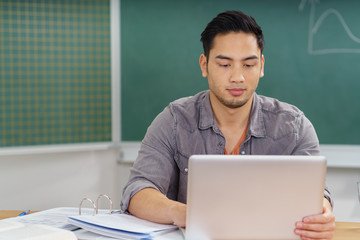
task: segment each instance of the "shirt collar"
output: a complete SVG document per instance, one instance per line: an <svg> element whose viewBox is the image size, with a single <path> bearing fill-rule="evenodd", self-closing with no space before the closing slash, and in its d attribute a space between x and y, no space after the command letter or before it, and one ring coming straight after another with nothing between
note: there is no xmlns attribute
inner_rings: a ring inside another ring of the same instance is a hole
<svg viewBox="0 0 360 240"><path fill-rule="evenodd" d="M214 116L210 102L210 97L209 90L205 91L200 101L199 107L200 111L199 122L199 129L203 129L201 130L207 129L211 127L216 127L214 128L218 129Z"/></svg>
<svg viewBox="0 0 360 240"><path fill-rule="evenodd" d="M253 103L251 112L250 117L249 129L248 130L249 135L252 135L256 137L265 137L266 135L266 131L264 123L264 118L262 108L262 101L260 97L255 93L254 92L253 99Z"/></svg>

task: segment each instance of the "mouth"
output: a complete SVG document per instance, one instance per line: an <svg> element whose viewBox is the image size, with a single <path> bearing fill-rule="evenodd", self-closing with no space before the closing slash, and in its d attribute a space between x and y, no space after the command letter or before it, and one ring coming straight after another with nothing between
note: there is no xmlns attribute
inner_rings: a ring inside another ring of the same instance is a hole
<svg viewBox="0 0 360 240"><path fill-rule="evenodd" d="M243 94L245 90L246 89L240 88L229 88L231 89L227 89L230 94L234 96L239 96Z"/></svg>

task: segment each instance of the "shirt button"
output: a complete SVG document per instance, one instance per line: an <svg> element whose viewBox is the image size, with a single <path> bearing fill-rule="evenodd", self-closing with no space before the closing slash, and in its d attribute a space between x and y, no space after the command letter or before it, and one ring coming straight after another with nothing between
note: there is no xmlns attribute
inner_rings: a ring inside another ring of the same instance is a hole
<svg viewBox="0 0 360 240"><path fill-rule="evenodd" d="M187 172L188 172L188 168L185 168L184 171Z"/></svg>
<svg viewBox="0 0 360 240"><path fill-rule="evenodd" d="M244 155L245 155L245 151L241 151L241 154Z"/></svg>

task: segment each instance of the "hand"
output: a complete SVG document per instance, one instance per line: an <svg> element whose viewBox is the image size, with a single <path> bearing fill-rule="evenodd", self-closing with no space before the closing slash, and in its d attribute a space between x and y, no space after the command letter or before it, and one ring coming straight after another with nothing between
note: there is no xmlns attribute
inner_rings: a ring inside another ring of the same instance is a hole
<svg viewBox="0 0 360 240"><path fill-rule="evenodd" d="M182 203L178 202L172 202L174 203L173 205L170 209L170 214L172 221L173 219L173 224L183 228L186 226L186 205Z"/></svg>
<svg viewBox="0 0 360 240"><path fill-rule="evenodd" d="M325 240L329 240L333 239L335 227L335 218L330 204L327 199L324 198L323 207L323 212L322 214L305 217L302 222L297 222L296 225L295 234L300 236L302 240L313 240L318 239Z"/></svg>
<svg viewBox="0 0 360 240"><path fill-rule="evenodd" d="M139 218L158 223L165 224L174 224L180 227L185 227L186 221L186 205L182 203L172 200L168 199L165 195L161 193L157 190L152 188L144 188L135 194L131 199L129 204L128 211L133 215Z"/></svg>

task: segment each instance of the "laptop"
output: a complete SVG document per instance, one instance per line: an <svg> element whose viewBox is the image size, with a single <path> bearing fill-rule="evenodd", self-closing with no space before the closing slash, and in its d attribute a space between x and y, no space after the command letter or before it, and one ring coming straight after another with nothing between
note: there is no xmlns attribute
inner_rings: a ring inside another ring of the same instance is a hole
<svg viewBox="0 0 360 240"><path fill-rule="evenodd" d="M186 240L215 240L219 239L226 240L300 240L298 236L294 234L295 223L306 216L322 213L326 172L326 159L322 156L288 156L222 155L194 155L189 158L187 200Z"/></svg>

